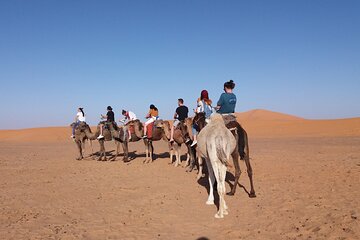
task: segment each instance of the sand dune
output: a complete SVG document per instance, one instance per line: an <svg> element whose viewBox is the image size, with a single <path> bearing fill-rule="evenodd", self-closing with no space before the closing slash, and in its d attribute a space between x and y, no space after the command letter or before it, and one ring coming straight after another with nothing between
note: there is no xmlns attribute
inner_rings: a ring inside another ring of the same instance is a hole
<svg viewBox="0 0 360 240"><path fill-rule="evenodd" d="M258 109L250 111L236 114L239 122L244 126L251 138L252 137L308 137L337 136L360 136L360 118L325 120L308 120L295 116ZM14 142L18 141L41 142L68 141L71 131L70 127L53 127L49 128L37 128L17 130L0 130L0 141L10 141Z"/></svg>

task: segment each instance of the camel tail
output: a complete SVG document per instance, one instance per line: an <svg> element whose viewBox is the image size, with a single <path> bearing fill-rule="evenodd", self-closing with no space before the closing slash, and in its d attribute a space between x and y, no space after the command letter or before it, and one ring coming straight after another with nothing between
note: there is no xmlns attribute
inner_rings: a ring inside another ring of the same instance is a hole
<svg viewBox="0 0 360 240"><path fill-rule="evenodd" d="M238 128L238 147L241 161L242 160L249 159L249 154L248 137L246 132L240 125Z"/></svg>
<svg viewBox="0 0 360 240"><path fill-rule="evenodd" d="M217 156L220 161L226 166L228 166L229 165L227 156L224 149L226 147L222 138L221 137L217 137L215 138L216 152Z"/></svg>

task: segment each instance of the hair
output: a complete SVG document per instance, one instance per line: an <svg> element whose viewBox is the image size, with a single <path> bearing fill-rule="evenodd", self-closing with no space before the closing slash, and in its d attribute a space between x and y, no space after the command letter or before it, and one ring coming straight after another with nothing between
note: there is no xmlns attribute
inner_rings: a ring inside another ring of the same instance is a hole
<svg viewBox="0 0 360 240"><path fill-rule="evenodd" d="M229 80L229 81L224 83L224 88L233 89L235 88L235 84L233 80Z"/></svg>
<svg viewBox="0 0 360 240"><path fill-rule="evenodd" d="M179 98L178 100L182 105L184 102L185 101L181 98Z"/></svg>
<svg viewBox="0 0 360 240"><path fill-rule="evenodd" d="M209 99L209 95L207 90L202 90L200 96L200 100L205 102L207 105L211 105L212 103L213 102Z"/></svg>
<svg viewBox="0 0 360 240"><path fill-rule="evenodd" d="M112 108L113 107L109 106L108 105L107 110L111 111L109 110L112 110Z"/></svg>
<svg viewBox="0 0 360 240"><path fill-rule="evenodd" d="M208 92L207 90L202 90L200 95L200 99L202 100L207 99L209 99Z"/></svg>
<svg viewBox="0 0 360 240"><path fill-rule="evenodd" d="M158 111L158 109L154 106L156 105L151 104L150 106L150 110L151 109Z"/></svg>
<svg viewBox="0 0 360 240"><path fill-rule="evenodd" d="M85 116L83 109L84 108L78 108L81 112L83 116L84 118Z"/></svg>
<svg viewBox="0 0 360 240"><path fill-rule="evenodd" d="M123 115L126 114L127 111L123 109L122 112Z"/></svg>

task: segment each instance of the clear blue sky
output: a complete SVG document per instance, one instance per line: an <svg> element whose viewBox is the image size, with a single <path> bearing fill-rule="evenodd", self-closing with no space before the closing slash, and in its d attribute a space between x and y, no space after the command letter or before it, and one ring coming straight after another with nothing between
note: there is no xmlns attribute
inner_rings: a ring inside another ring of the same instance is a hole
<svg viewBox="0 0 360 240"><path fill-rule="evenodd" d="M177 103L177 98L182 97L190 109L194 108L196 99L202 89L207 89L215 102L222 92L223 83L232 78L236 83L235 92L238 98L237 112L260 108L291 114L311 119L360 117L360 1L320 0L249 1L161 0L96 1L4 0L0 2L0 70L1 94L0 129L68 125L73 119L78 106L84 107L88 122L96 124L101 113L106 113L106 106L112 105L118 119L122 108L133 110L142 119L151 103L157 105L163 118L171 118Z"/></svg>

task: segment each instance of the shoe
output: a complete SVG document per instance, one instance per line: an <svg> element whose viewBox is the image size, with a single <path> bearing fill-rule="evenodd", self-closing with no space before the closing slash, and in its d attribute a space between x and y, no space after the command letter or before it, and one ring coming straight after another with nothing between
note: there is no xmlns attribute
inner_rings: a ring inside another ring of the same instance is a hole
<svg viewBox="0 0 360 240"><path fill-rule="evenodd" d="M195 146L197 143L197 141L193 141L193 144L192 142L191 147Z"/></svg>
<svg viewBox="0 0 360 240"><path fill-rule="evenodd" d="M71 138L75 138L75 136L73 135L71 135Z"/></svg>
<svg viewBox="0 0 360 240"><path fill-rule="evenodd" d="M187 143L192 139L189 138L188 137L185 141L185 143Z"/></svg>
<svg viewBox="0 0 360 240"><path fill-rule="evenodd" d="M174 139L170 139L170 141L168 142L173 143L174 141Z"/></svg>
<svg viewBox="0 0 360 240"><path fill-rule="evenodd" d="M146 139L148 137L145 135L141 137L143 138L141 139Z"/></svg>
<svg viewBox="0 0 360 240"><path fill-rule="evenodd" d="M97 139L101 139L105 137L103 135L99 135L97 138Z"/></svg>

